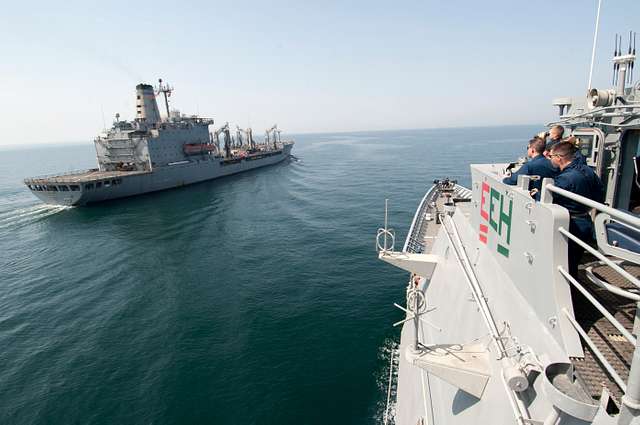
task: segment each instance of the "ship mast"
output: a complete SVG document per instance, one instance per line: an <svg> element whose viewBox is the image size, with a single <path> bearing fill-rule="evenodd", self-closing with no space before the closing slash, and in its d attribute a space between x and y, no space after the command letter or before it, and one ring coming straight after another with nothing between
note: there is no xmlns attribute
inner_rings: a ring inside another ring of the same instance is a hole
<svg viewBox="0 0 640 425"><path fill-rule="evenodd" d="M161 92L164 96L164 98L167 116L167 121L169 121L170 117L168 101L168 97L170 97L171 93L174 89L167 84L163 84L163 81L160 77L158 87L156 91L156 92L158 96Z"/></svg>

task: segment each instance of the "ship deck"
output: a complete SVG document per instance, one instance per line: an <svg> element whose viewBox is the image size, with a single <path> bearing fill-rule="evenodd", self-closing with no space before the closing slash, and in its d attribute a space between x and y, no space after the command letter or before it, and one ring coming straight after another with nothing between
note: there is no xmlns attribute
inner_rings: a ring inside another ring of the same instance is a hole
<svg viewBox="0 0 640 425"><path fill-rule="evenodd" d="M616 373L626 382L628 378L634 350L634 346L628 342L618 329L580 293L573 291L572 295L576 320L583 328L594 343L596 347L613 367ZM572 363L590 396L596 400L600 399L603 387L607 389L615 402L619 406L623 392L596 357L593 351L582 339L582 343L585 354L584 358L571 358ZM592 282L587 276L584 268L594 264L595 257L586 254L583 258L583 265L578 273L578 280L630 333L637 334L633 331L636 315L636 302L616 295ZM596 263L591 270L600 279L621 289L633 292L636 288L608 266ZM635 277L640 277L640 266L624 263L620 266Z"/></svg>
<svg viewBox="0 0 640 425"><path fill-rule="evenodd" d="M611 323L599 310L578 291L572 288L572 300L576 320L615 371L625 383L628 379L635 347ZM608 266L598 262L596 258L586 253L582 259L577 278L580 283L622 324L627 331L637 337L640 324L635 301L617 295L591 281L586 272L587 267L599 279L619 288L634 293L640 293L632 284ZM624 393L586 342L581 338L584 356L570 358L577 375L588 395L595 400L601 400L604 388L609 393L613 402L607 409L612 414L620 407L621 399ZM412 241L409 247L411 252L430 253L441 225L437 219L437 213L444 210L445 197L440 193L434 193L431 197L428 193L425 198L426 203L417 214L416 229L413 229L416 243ZM631 275L640 278L640 265L622 262L621 267ZM458 203L467 199L454 199L456 205L467 215L470 204Z"/></svg>
<svg viewBox="0 0 640 425"><path fill-rule="evenodd" d="M125 177L130 176L150 173L150 171L101 171L97 169L89 169L91 170L76 171L68 173L42 176L24 179L26 184L40 184L44 185L54 183L74 184L98 181Z"/></svg>

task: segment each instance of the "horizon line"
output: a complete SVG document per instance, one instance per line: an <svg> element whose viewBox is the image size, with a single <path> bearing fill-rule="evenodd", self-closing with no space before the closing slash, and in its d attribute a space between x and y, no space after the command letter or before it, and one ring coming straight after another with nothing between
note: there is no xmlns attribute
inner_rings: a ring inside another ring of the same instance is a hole
<svg viewBox="0 0 640 425"><path fill-rule="evenodd" d="M408 131L433 130L462 129L485 128L512 127L520 127L535 126L546 127L542 124L529 124L484 125L443 126L435 127L399 128L394 128L374 130L355 130L333 131L320 131L298 132L285 133L292 135L316 135L339 134L370 133L379 133L395 131L403 132ZM83 145L90 140L72 140L70 141L63 141L22 143L0 144L0 151L7 150L21 150L20 148L27 150L39 147L48 147L74 146Z"/></svg>

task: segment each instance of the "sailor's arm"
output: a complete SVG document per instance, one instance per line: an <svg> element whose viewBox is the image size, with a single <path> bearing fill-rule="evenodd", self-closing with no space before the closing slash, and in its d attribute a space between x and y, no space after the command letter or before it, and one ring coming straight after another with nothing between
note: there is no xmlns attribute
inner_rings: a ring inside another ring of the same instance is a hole
<svg viewBox="0 0 640 425"><path fill-rule="evenodd" d="M517 184L517 180L519 175L527 175L529 174L529 170L528 163L526 163L521 166L519 170L515 172L512 172L510 176L503 178L502 182L508 185L515 185Z"/></svg>

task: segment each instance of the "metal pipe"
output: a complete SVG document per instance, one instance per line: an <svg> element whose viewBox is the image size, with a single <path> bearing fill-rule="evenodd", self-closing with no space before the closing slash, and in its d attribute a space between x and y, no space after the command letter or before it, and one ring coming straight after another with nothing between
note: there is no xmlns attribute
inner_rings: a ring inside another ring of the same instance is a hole
<svg viewBox="0 0 640 425"><path fill-rule="evenodd" d="M414 352L420 352L419 333L419 324L420 316L418 311L419 307L418 297L417 294L414 298ZM419 288L415 288L416 292Z"/></svg>
<svg viewBox="0 0 640 425"><path fill-rule="evenodd" d="M547 126L551 126L557 124L565 122L570 119L574 119L583 117L588 116L602 116L604 113L604 111L611 110L619 109L626 110L627 114L632 113L627 110L632 109L640 108L640 102L628 102L623 105L618 105L606 106L595 108L589 111L574 115L558 121L553 121L546 124ZM616 115L608 115L611 116L618 116Z"/></svg>
<svg viewBox="0 0 640 425"><path fill-rule="evenodd" d="M594 274L589 266L585 271L586 276L594 283L615 294L616 295L629 299L633 301L640 301L640 295L629 292L630 291L623 290L600 279Z"/></svg>
<svg viewBox="0 0 640 425"><path fill-rule="evenodd" d="M626 391L627 386L622 379L617 373L613 367L606 359L606 358L597 347L595 344L584 330L571 315L566 308L562 308L562 311L572 325L580 335L587 344L594 354L605 368L610 375L623 392L627 392Z"/></svg>
<svg viewBox="0 0 640 425"><path fill-rule="evenodd" d="M619 321L610 313L574 278L561 266L558 266L558 271L571 283L591 302L593 306L597 308L609 321L631 344L636 345L637 341L635 337L621 325Z"/></svg>
<svg viewBox="0 0 640 425"><path fill-rule="evenodd" d="M605 264L610 267L619 274L627 279L631 283L639 289L640 289L640 281L632 275L623 269L617 264L608 258L574 235L572 234L562 227L558 229L559 232L575 242L586 250L590 253L595 256Z"/></svg>
<svg viewBox="0 0 640 425"><path fill-rule="evenodd" d="M489 307L485 296L466 255L458 232L451 216L445 215L444 220L445 230L450 243L453 248L457 258L463 269L466 278L472 290L472 294L480 310L484 320L502 357L507 355L505 346ZM452 229L451 233L447 227L448 223Z"/></svg>
<svg viewBox="0 0 640 425"><path fill-rule="evenodd" d="M590 68L588 84L588 90L592 89L591 88L593 71L595 56L599 25L601 5L601 0L598 1L598 6L596 20L594 36L591 61Z"/></svg>
<svg viewBox="0 0 640 425"><path fill-rule="evenodd" d="M561 411L557 408L554 406L552 406L552 410L549 415L545 418L543 425L556 425L559 421L561 415Z"/></svg>
<svg viewBox="0 0 640 425"><path fill-rule="evenodd" d="M622 398L622 405L618 423L619 425L636 424L640 423L640 346L636 344L627 383L627 389L624 396ZM640 308L640 304L639 302L635 308Z"/></svg>
<svg viewBox="0 0 640 425"><path fill-rule="evenodd" d="M584 205L606 213L616 219L636 228L640 229L640 219L630 214L625 213L587 198L558 187L552 184L544 186L549 190L563 196L578 202Z"/></svg>
<svg viewBox="0 0 640 425"><path fill-rule="evenodd" d="M527 424L531 420L530 416L527 411L522 405L519 401L519 399L509 387L504 377L504 373L500 373L502 382L506 392L507 392L507 397L514 413L517 424L523 425Z"/></svg>
<svg viewBox="0 0 640 425"><path fill-rule="evenodd" d="M384 234L384 250L388 249L387 248L387 243L388 223L388 199L385 199L385 207L384 226L385 231Z"/></svg>
<svg viewBox="0 0 640 425"><path fill-rule="evenodd" d="M602 126L612 127L619 128L623 128L638 127L639 123L618 124L614 124L603 122L597 122L585 120L583 121L576 121L571 123L571 125L590 124L596 124ZM567 124L569 120L564 121L557 122L567 125ZM636 118L636 119L640 119L640 115Z"/></svg>
<svg viewBox="0 0 640 425"><path fill-rule="evenodd" d="M501 358L507 357L507 351L488 304L478 280L466 254L452 217L446 214L444 220L445 232L465 275L466 279L470 286L472 294L477 304L497 348L500 353ZM522 409L518 403L513 404L513 399L514 395L512 390L507 387L503 377L506 394L509 399L517 421L522 425L528 417L526 410ZM451 226L451 233L449 230L447 224Z"/></svg>

